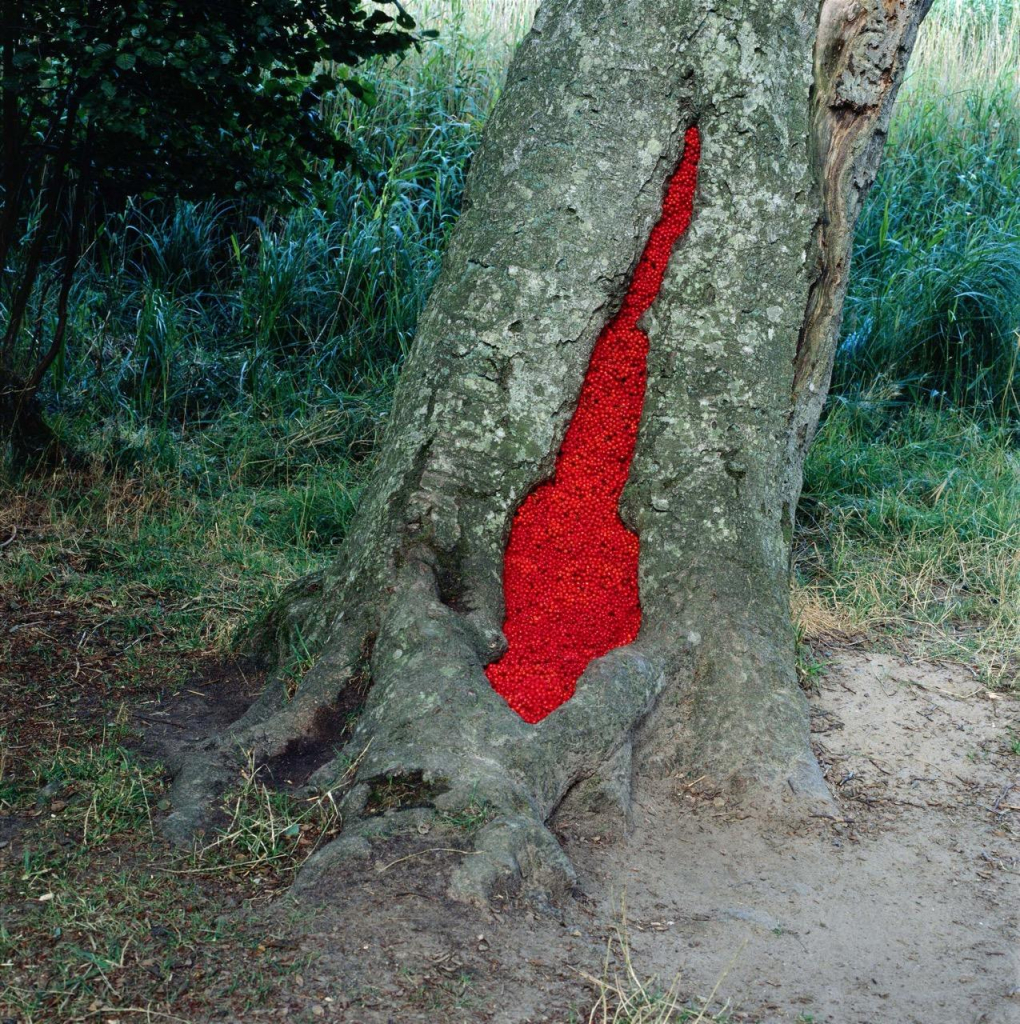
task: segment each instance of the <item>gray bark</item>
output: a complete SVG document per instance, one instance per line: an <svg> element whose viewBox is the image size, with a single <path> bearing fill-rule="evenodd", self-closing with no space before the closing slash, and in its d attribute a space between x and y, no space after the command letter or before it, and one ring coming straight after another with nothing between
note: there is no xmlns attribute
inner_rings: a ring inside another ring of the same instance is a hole
<svg viewBox="0 0 1020 1024"><path fill-rule="evenodd" d="M213 767L230 746L254 747L260 759L282 753L300 737L319 735L346 691L367 689L367 701L339 759L321 767L311 784L326 787L347 761L360 756L356 782L344 801L352 822L345 836L309 864L314 873L364 849L366 832L401 825L402 815L368 817L375 785L389 777L420 780L422 815L485 800L494 815L454 878L457 892L478 895L516 874L542 885L571 878L569 865L543 823L573 785L589 779L626 806L630 771L688 771L739 791L756 788L769 809L826 798L808 741L806 708L796 680L788 598L791 536L804 456L824 403L846 283L853 226L875 172L892 102L928 0L598 0L546 0L517 54L471 173L465 205L401 379L381 455L343 553L333 568L283 605L275 622L283 646L295 631L322 653L291 698L276 684L230 734L186 763L178 781L175 823L183 832L223 775ZM626 291L691 122L699 125L703 145L692 226L674 253L661 294L644 321L650 342L648 389L637 451L620 512L640 538L641 635L590 665L571 700L537 725L525 725L490 688L482 669L503 652L501 569L510 522L519 503L552 469L597 336Z"/></svg>

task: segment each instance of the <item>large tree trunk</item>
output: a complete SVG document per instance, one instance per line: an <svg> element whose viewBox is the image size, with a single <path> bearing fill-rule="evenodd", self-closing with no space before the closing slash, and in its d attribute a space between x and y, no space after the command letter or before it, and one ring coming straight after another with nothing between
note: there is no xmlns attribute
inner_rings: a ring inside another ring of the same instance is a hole
<svg viewBox="0 0 1020 1024"><path fill-rule="evenodd" d="M320 654L291 696L281 677L226 738L191 756L178 780L173 826L185 832L222 779L222 751L253 747L258 759L340 745L311 778L326 787L357 758L355 783L346 796L347 833L308 864L319 873L365 847L365 835L401 817L374 815L380 786L397 777L409 816L485 802L492 816L453 879L455 891L474 896L517 874L538 885L571 878L570 866L544 823L570 789L583 781L626 806L632 771L691 772L738 793L754 790L757 808L797 811L828 796L809 747L806 706L797 684L788 598L791 540L804 456L824 402L845 288L853 226L875 172L892 102L928 0L738 0L546 0L519 50L471 173L465 205L403 374L381 455L342 555L332 570L290 597L274 622L284 649L296 634ZM514 513L537 484L551 476L596 340L622 301L693 124L702 146L692 225L672 254L660 294L641 322L650 343L647 390L635 455L619 514L640 540L641 630L635 641L591 662L571 699L535 725L525 723L491 688L483 670L504 653L503 557Z"/></svg>

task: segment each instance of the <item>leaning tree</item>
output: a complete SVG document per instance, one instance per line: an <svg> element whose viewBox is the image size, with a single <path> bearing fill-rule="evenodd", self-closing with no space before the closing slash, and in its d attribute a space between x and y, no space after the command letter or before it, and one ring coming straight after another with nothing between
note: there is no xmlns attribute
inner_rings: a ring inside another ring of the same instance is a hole
<svg viewBox="0 0 1020 1024"><path fill-rule="evenodd" d="M316 876L367 848L369 834L483 801L491 816L453 877L453 892L476 897L515 875L541 887L571 879L571 867L544 822L574 786L625 808L634 773L695 773L766 813L800 814L829 798L810 748L806 703L798 687L789 602L791 543L804 459L824 402L845 294L853 227L877 167L892 106L927 0L547 0L515 58L472 169L462 213L402 375L382 449L342 554L330 570L287 593L271 622L280 652L299 640L318 657L294 689L284 671L229 733L187 754L179 768L171 827L186 834L221 785L236 749L252 750L257 760L319 753L309 786L324 788L347 771L345 834L308 862ZM405 810L378 816L380 789L389 785Z"/></svg>

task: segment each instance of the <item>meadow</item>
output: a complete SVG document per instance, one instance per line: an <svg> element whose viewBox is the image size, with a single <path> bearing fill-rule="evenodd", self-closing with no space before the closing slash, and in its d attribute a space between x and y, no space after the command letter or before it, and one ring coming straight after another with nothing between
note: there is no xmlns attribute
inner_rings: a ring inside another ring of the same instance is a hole
<svg viewBox="0 0 1020 1024"><path fill-rule="evenodd" d="M141 199L110 225L84 259L74 288L68 348L45 382L47 416L84 466L26 473L0 461L0 617L21 625L0 637L10 699L0 715L0 815L33 806L39 788L63 779L93 795L96 846L151 826L150 804L163 798L161 774L124 747L127 704L180 689L204 667L218 664L288 582L329 562L344 537L387 415L392 390L459 210L466 168L494 103L512 46L527 28L535 0L427 0L413 12L440 36L400 62L368 68L379 98L370 106L349 98L326 111L353 140L363 171L335 170L325 205L286 210ZM803 641L802 668L808 683L835 644L864 641L918 658L959 660L991 687L1014 687L1020 658L1020 394L1020 0L936 0L895 112L882 169L859 226L850 292L828 410L808 463L800 515L795 602ZM200 907L210 896L205 875L184 873L165 891L109 860L97 869L63 851L58 872L42 853L9 882L12 892L41 878L81 905L67 927L92 959L65 945L51 969L62 1012L87 1014L106 961L94 943L151 942L133 918L147 900L170 921L180 949L192 949L220 927ZM231 847L263 865L295 861L281 837L308 822L284 805L260 814L263 793L250 787L240 797ZM53 1006L25 989L18 1010L41 1021ZM83 710L54 724L45 709L57 704ZM0 959L16 956L12 937L0 928ZM42 907L39 934L55 926Z"/></svg>

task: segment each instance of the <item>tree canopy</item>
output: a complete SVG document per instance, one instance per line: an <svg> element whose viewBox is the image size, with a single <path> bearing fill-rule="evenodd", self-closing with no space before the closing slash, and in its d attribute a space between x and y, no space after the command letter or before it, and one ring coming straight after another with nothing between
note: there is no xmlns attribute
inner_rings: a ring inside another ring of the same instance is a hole
<svg viewBox="0 0 1020 1024"><path fill-rule="evenodd" d="M350 148L321 115L321 100L340 88L363 98L366 88L350 70L368 57L400 52L413 42L414 21L395 0L368 12L359 0L222 0L136 0L114 3L103 0L22 0L9 4L0 42L3 48L4 186L9 199L17 171L49 165L49 175L90 172L104 196L151 194L197 197L251 193L278 195L304 186L308 157L347 158Z"/></svg>

